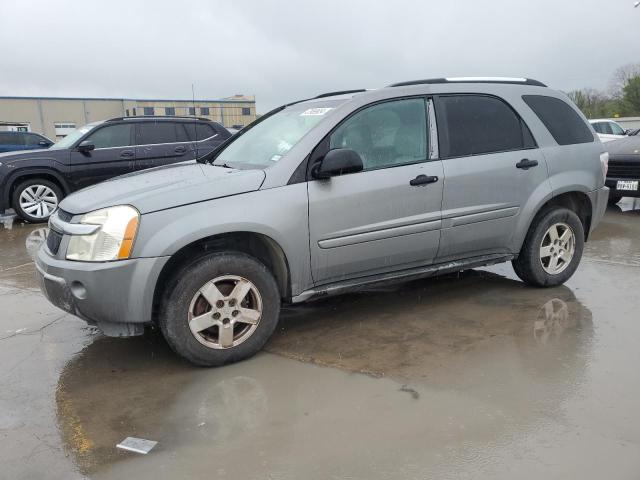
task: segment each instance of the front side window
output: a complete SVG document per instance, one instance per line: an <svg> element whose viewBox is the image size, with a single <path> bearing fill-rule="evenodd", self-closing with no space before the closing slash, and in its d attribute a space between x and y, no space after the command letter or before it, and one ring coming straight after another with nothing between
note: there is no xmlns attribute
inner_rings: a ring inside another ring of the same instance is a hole
<svg viewBox="0 0 640 480"><path fill-rule="evenodd" d="M97 130L86 138L87 141L91 141L95 146L96 149L105 148L109 148L127 146L131 145L131 130L132 126L129 124L117 124L104 127Z"/></svg>
<svg viewBox="0 0 640 480"><path fill-rule="evenodd" d="M384 102L367 108L356 113L339 126L331 135L329 149L344 148L356 151L362 159L364 170L368 170L424 161L427 161L427 139L426 104L423 98Z"/></svg>
<svg viewBox="0 0 640 480"><path fill-rule="evenodd" d="M592 126L596 132L600 134L604 134L603 122L595 122L597 123L593 123Z"/></svg>
<svg viewBox="0 0 640 480"><path fill-rule="evenodd" d="M439 150L442 158L468 156L509 151L535 147L535 143L528 128L511 107L504 101L495 97L480 95L449 95L436 97L435 100L439 139Z"/></svg>
<svg viewBox="0 0 640 480"><path fill-rule="evenodd" d="M44 142L48 143L45 138L39 136L34 134L24 134L25 140L25 144L28 146L40 146L40 142Z"/></svg>
<svg viewBox="0 0 640 480"><path fill-rule="evenodd" d="M594 142L594 136L584 121L576 111L564 101L558 98L540 95L523 95L523 99L539 118L559 145L567 145Z"/></svg>
<svg viewBox="0 0 640 480"><path fill-rule="evenodd" d="M623 129L617 124L612 122L609 122L610 127L612 131L612 134L617 135L623 135L625 134Z"/></svg>

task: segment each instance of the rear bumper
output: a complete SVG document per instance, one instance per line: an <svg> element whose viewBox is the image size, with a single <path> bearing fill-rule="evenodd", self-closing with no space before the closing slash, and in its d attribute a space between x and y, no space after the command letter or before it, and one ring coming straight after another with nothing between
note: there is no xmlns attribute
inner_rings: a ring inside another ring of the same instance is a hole
<svg viewBox="0 0 640 480"><path fill-rule="evenodd" d="M640 190L617 190L616 186L618 181L638 181L640 185L640 175L636 178L623 178L607 177L605 184L610 190L610 197L640 197Z"/></svg>
<svg viewBox="0 0 640 480"><path fill-rule="evenodd" d="M592 216L589 234L595 229L602 219L606 210L610 193L610 189L606 186L588 193L592 206Z"/></svg>
<svg viewBox="0 0 640 480"><path fill-rule="evenodd" d="M37 276L42 291L49 301L57 307L99 327L108 336L128 336L142 334L143 324L151 322L154 291L159 274L169 257L143 258L101 263L77 262L57 259L51 256L44 246L39 249L36 259Z"/></svg>

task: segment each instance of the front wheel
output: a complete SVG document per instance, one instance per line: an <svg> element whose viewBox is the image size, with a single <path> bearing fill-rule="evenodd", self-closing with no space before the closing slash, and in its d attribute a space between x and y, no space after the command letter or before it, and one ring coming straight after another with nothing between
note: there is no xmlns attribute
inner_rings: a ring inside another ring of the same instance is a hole
<svg viewBox="0 0 640 480"><path fill-rule="evenodd" d="M62 198L63 194L59 186L49 180L37 178L33 178L25 181L20 184L14 189L12 197L12 206L19 217L31 223L43 223L48 221L49 217L53 214Z"/></svg>
<svg viewBox="0 0 640 480"><path fill-rule="evenodd" d="M528 284L539 287L549 287L561 284L570 278L578 267L584 247L584 228L580 219L574 211L564 208L555 208L538 215L534 220L530 228L518 258L511 262L518 277Z"/></svg>
<svg viewBox="0 0 640 480"><path fill-rule="evenodd" d="M168 295L160 311L159 324L165 338L174 351L196 365L205 366L218 366L239 361L253 355L261 349L276 328L280 309L280 296L274 277L265 266L253 257L240 253L213 253L182 269L166 291Z"/></svg>

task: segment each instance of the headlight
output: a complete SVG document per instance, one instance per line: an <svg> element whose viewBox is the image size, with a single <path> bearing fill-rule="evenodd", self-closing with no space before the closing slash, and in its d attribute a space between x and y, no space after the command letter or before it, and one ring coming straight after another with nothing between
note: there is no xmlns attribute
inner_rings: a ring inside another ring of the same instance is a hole
<svg viewBox="0 0 640 480"><path fill-rule="evenodd" d="M98 262L125 259L130 257L139 224L139 212L131 206L123 205L103 209L88 213L82 216L79 223L90 225L97 225L101 226L96 232L89 235L71 235L66 256L67 260L88 261Z"/></svg>

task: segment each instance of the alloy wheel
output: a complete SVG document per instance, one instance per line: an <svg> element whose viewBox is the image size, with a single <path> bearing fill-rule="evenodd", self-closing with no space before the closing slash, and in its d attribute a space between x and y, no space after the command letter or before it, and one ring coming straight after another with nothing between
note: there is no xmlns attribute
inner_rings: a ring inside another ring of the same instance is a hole
<svg viewBox="0 0 640 480"><path fill-rule="evenodd" d="M196 339L205 346L215 349L225 349L234 347L246 341L256 330L262 316L263 304L259 291L252 282L240 276L224 275L209 281L198 290L190 302L188 317L189 328Z"/></svg>
<svg viewBox="0 0 640 480"><path fill-rule="evenodd" d="M19 204L22 211L34 218L40 219L44 219L50 216L56 209L58 205L58 199L56 193L49 187L45 185L35 184L27 187L20 193Z"/></svg>
<svg viewBox="0 0 640 480"><path fill-rule="evenodd" d="M543 237L540 247L540 260L543 270L547 273L553 275L557 275L566 269L570 264L575 252L575 235L570 226L565 223L556 223L550 226Z"/></svg>

